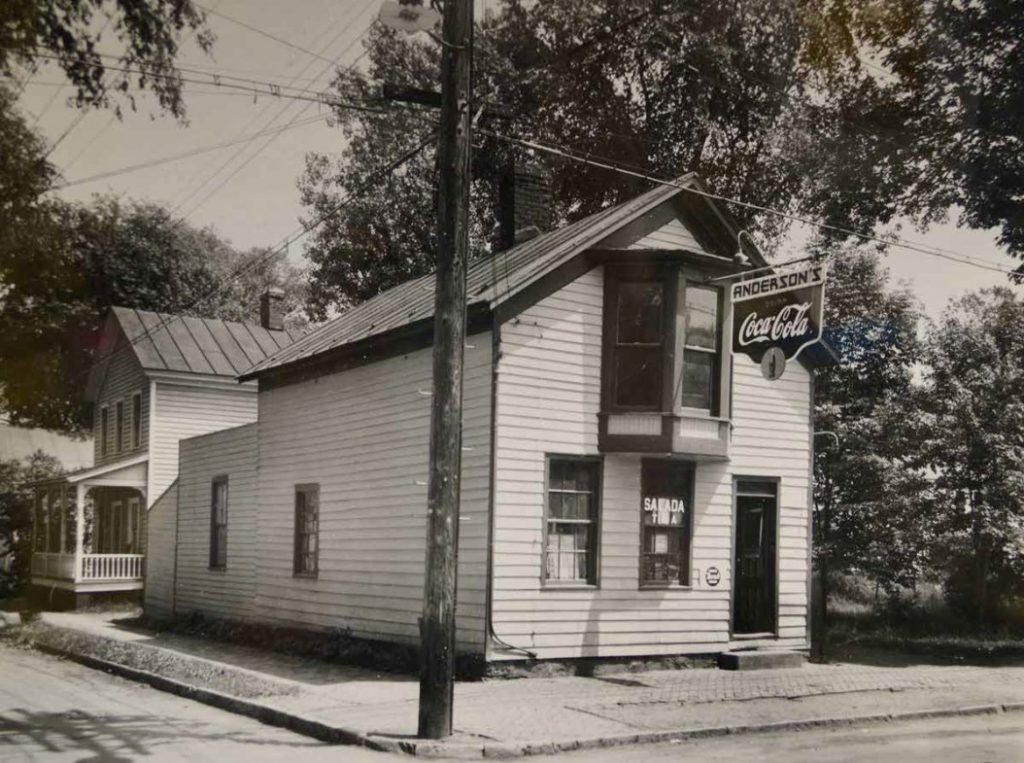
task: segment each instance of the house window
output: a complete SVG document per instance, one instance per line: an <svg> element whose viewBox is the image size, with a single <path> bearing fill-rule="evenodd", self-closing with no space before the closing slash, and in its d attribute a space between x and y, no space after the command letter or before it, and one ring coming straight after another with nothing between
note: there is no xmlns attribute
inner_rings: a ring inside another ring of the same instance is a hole
<svg viewBox="0 0 1024 763"><path fill-rule="evenodd" d="M597 552L600 493L599 484L600 461L594 458L551 457L548 461L543 578L550 582L592 584L597 583Z"/></svg>
<svg viewBox="0 0 1024 763"><path fill-rule="evenodd" d="M123 401L117 401L115 409L115 442L116 452L120 453L123 449L124 441L124 405Z"/></svg>
<svg viewBox="0 0 1024 763"><path fill-rule="evenodd" d="M131 418L131 447L134 449L139 448L141 444L141 426L142 422L141 399L141 393L136 392L132 397Z"/></svg>
<svg viewBox="0 0 1024 763"><path fill-rule="evenodd" d="M719 341L718 333L719 301L718 289L699 286L687 286L684 293L685 333L683 340L683 353L680 404L684 407L711 410L715 403L718 373Z"/></svg>
<svg viewBox="0 0 1024 763"><path fill-rule="evenodd" d="M642 463L641 476L641 562L640 585L690 585L690 548L693 494L693 465L678 461L645 459Z"/></svg>
<svg viewBox="0 0 1024 763"><path fill-rule="evenodd" d="M228 477L216 477L212 482L211 495L209 568L222 569L226 567L227 526L228 508Z"/></svg>
<svg viewBox="0 0 1024 763"><path fill-rule="evenodd" d="M319 498L319 485L300 485L295 488L295 523L293 571L296 576L316 577L318 572Z"/></svg>
<svg viewBox="0 0 1024 763"><path fill-rule="evenodd" d="M100 411L100 431L99 435L100 445L100 453L104 456L108 454L109 446L108 434L109 412L107 407L103 406Z"/></svg>
<svg viewBox="0 0 1024 763"><path fill-rule="evenodd" d="M617 281L614 296L615 303L612 368L612 406L617 409L642 410L662 410L665 321L664 317L665 286L662 280Z"/></svg>

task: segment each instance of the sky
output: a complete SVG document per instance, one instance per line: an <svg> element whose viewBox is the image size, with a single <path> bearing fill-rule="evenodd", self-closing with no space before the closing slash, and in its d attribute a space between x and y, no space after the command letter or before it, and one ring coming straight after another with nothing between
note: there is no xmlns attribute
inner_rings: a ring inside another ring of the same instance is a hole
<svg viewBox="0 0 1024 763"><path fill-rule="evenodd" d="M51 157L71 186L59 192L67 199L87 200L95 193L111 193L165 204L196 226L210 226L239 249L276 245L299 229L303 212L296 183L303 170L307 152L332 153L342 146L340 131L327 126L327 110L316 103L230 91L211 82L211 75L183 71L183 76L202 80L205 84L185 84L187 126L159 113L152 98L141 96L137 113L126 109L121 122L108 111L82 113L65 103L72 92L57 67L45 66L29 79L21 98L21 107L51 144L60 140ZM335 70L331 62L351 66L364 50L361 41L377 14L382 0L199 0L204 6L246 24L250 29L212 14L207 22L217 38L210 56L187 40L178 62L183 69L229 74L263 83L306 88L312 93L326 89ZM929 315L937 316L949 301L964 292L1007 282L1002 274L893 247L886 259L894 280L908 282ZM954 221L922 233L905 224L899 236L1008 268L1015 263L995 244L996 232L959 229ZM196 151L286 126L283 131L166 164L83 183L77 181L157 159ZM301 246L288 250L297 263L301 261ZM287 46L269 36L280 38L317 56Z"/></svg>

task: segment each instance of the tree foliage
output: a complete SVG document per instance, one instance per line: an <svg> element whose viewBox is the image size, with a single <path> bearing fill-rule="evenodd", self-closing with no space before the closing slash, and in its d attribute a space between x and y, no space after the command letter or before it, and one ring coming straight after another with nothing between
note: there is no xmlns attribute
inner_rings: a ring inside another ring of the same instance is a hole
<svg viewBox="0 0 1024 763"><path fill-rule="evenodd" d="M134 91L150 91L155 95L162 109L180 118L186 114L181 94L181 77L174 64L183 33L194 33L195 42L205 51L210 49L214 38L205 25L205 14L190 0L6 0L0 6L0 74L13 77L18 66L33 71L48 60L55 60L75 89L77 105L81 107L118 107L117 100L124 97L135 108ZM118 52L115 56L100 53L101 44L116 37Z"/></svg>
<svg viewBox="0 0 1024 763"><path fill-rule="evenodd" d="M916 458L922 422L915 410L918 395L913 383L913 372L923 353L916 329L920 316L918 305L907 287L892 288L878 253L849 248L832 259L825 319L829 342L836 350L842 363L817 371L815 390L815 432L833 432L835 436L820 434L815 438L815 552L828 555L830 567L835 571L855 569L868 575L888 589L912 584L926 557L930 533L926 507L927 481Z"/></svg>
<svg viewBox="0 0 1024 763"><path fill-rule="evenodd" d="M187 314L258 322L258 296L270 285L286 288L285 309L295 310L305 298L301 275L281 253L236 251L209 229L195 229L157 204L124 201L111 197L97 197L90 205L49 201L40 205L37 228L16 228L0 247L0 279L7 289L0 310L0 404L14 423L76 433L87 422L80 398L107 308L118 305L159 312Z"/></svg>
<svg viewBox="0 0 1024 763"><path fill-rule="evenodd" d="M33 494L29 486L32 482L59 475L64 471L58 460L39 450L24 459L0 459L0 560L7 572L0 571L0 596L7 596L18 592L28 580L31 536L33 517Z"/></svg>
<svg viewBox="0 0 1024 763"><path fill-rule="evenodd" d="M1024 302L1004 287L969 294L951 305L929 335L926 347L927 371L922 399L928 422L922 440L922 456L934 472L935 517L937 535L935 563L948 572L952 599L984 623L1007 596L1024 594L1024 376Z"/></svg>
<svg viewBox="0 0 1024 763"><path fill-rule="evenodd" d="M870 0L770 0L760 3L629 2L556 0L534 3L504 0L499 13L484 20L476 33L474 70L477 105L485 107L476 132L472 213L473 251L478 257L492 246L497 177L512 159L524 160L524 150L492 134L535 141L662 178L696 171L718 192L744 202L822 218L833 226L868 232L903 215L925 225L943 218L954 203L965 208L964 223L973 226L1003 225L1005 243L1017 254L1021 182L1019 109L1020 65L1017 10L995 0L963 6L940 2L877 3ZM438 115L430 109L392 104L383 114L335 108L335 117L348 143L337 156L311 154L299 186L311 219L327 214L352 192L359 196L315 233L307 252L312 262L312 310L317 313L356 302L432 267L435 175L433 156L427 152L366 192L366 180L428 133ZM385 82L437 90L439 58L436 41L404 38L386 29L376 29L368 39L368 69L341 73L333 86L341 101L376 99ZM543 155L553 179L556 220L573 220L644 190L644 181L571 160ZM787 229L784 218L731 204L730 211L771 250ZM966 113L970 97L979 105Z"/></svg>

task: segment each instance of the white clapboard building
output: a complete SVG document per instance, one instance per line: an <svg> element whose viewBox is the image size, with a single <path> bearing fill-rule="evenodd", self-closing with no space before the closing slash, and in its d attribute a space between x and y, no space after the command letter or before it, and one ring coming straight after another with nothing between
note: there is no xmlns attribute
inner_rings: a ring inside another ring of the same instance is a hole
<svg viewBox="0 0 1024 763"><path fill-rule="evenodd" d="M146 511L176 479L178 472L178 444L181 439L257 420L257 384L238 384L238 374L290 344L299 334L284 330L278 308L282 295L275 291L263 296L264 325L156 313L114 306L105 320L85 394L93 410L93 464L36 485L30 587L47 604L58 607L79 605L94 595L128 594L142 590L146 567Z"/></svg>
<svg viewBox="0 0 1024 763"><path fill-rule="evenodd" d="M802 650L809 646L813 368L833 358L826 345L813 342L772 382L749 356L732 353L731 279L741 268L736 227L721 206L687 189L702 189L698 179L687 176L577 222L533 237L471 265L468 278L457 621L457 649L490 661L719 653L741 645ZM149 511L146 608L154 618L191 613L315 630L345 628L357 637L416 645L423 597L432 360L433 276L425 276L381 293L255 364L240 379L258 384L258 418L245 425L181 441L178 480ZM525 211L544 208L525 194L544 192L535 183L514 200ZM747 246L751 269L765 263Z"/></svg>

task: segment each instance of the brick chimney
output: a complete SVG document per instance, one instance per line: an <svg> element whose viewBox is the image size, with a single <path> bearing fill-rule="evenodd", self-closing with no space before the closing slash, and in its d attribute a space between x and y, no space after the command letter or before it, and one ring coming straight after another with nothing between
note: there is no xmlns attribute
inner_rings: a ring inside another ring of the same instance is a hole
<svg viewBox="0 0 1024 763"><path fill-rule="evenodd" d="M280 288L270 287L261 295L260 304L260 317L262 327L268 330L284 330L284 324L283 306L284 292Z"/></svg>
<svg viewBox="0 0 1024 763"><path fill-rule="evenodd" d="M534 166L519 166L504 175L499 185L498 217L499 227L497 251L502 251L548 230L551 224L552 191L550 177L542 167Z"/></svg>

